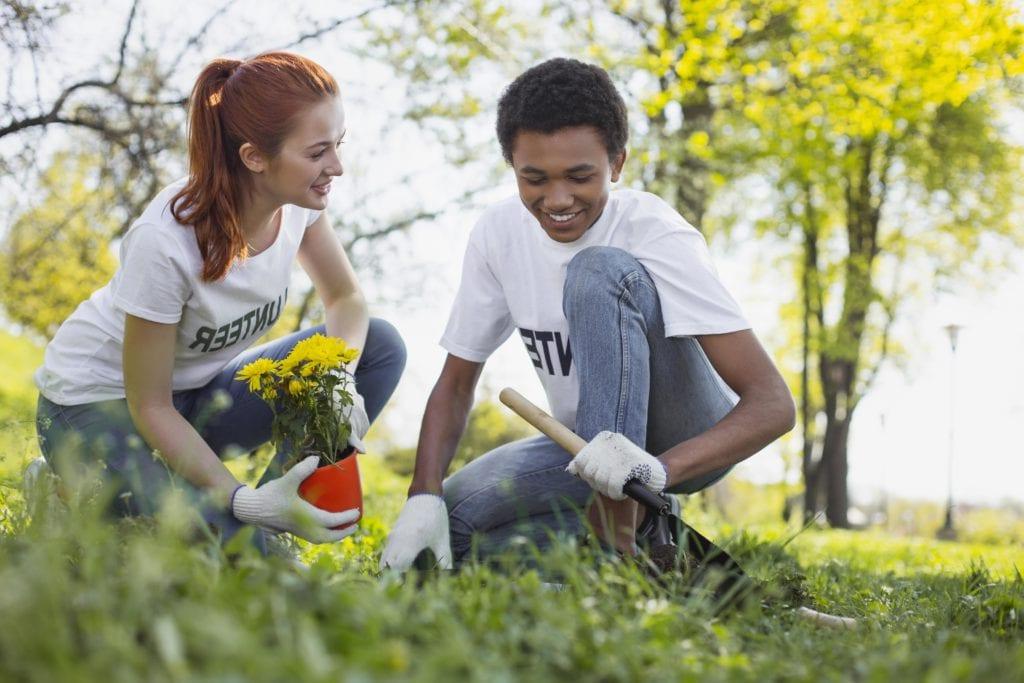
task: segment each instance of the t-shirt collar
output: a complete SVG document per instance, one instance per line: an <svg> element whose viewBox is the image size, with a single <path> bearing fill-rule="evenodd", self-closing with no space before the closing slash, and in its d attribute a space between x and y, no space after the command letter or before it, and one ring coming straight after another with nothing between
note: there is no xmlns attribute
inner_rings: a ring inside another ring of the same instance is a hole
<svg viewBox="0 0 1024 683"><path fill-rule="evenodd" d="M543 248L561 251L575 252L593 244L600 239L600 235L604 233L611 221L615 211L616 193L612 190L601 214L591 227L576 240L568 243L560 242L549 237L537 220L520 200L520 205L523 215L524 222L534 234L539 245Z"/></svg>

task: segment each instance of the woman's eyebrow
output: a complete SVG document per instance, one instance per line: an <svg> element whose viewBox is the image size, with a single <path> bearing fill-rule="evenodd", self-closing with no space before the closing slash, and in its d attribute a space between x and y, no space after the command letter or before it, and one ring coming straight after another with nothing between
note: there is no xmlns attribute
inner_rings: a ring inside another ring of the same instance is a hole
<svg viewBox="0 0 1024 683"><path fill-rule="evenodd" d="M321 141L310 145L305 149L311 150L317 147L325 146L329 146L337 141L325 140L327 141ZM347 129L343 131L339 137L339 140L344 138L347 133Z"/></svg>

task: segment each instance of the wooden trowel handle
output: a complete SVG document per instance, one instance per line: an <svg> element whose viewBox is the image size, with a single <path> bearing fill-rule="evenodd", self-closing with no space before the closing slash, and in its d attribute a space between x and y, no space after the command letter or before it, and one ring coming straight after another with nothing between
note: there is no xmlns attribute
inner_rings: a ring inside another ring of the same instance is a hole
<svg viewBox="0 0 1024 683"><path fill-rule="evenodd" d="M550 438L574 456L586 445L586 441L535 405L516 391L510 388L504 388L499 395L500 401L531 425Z"/></svg>

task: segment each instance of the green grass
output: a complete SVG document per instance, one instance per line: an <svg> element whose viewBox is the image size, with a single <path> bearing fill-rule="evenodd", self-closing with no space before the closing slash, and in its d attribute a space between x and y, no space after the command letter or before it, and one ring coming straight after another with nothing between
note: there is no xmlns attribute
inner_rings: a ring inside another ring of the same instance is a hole
<svg viewBox="0 0 1024 683"><path fill-rule="evenodd" d="M769 588L766 602L716 616L707 601L651 582L632 565L598 560L575 548L563 545L529 564L512 559L502 567L473 566L458 573L426 576L420 581L376 574L376 553L400 505L404 483L373 457L364 457L368 515L360 535L335 546L305 547L310 571L301 573L279 558L262 559L243 550L231 558L214 543L194 540L187 514L171 506L155 523L111 525L97 520L89 507L42 516L31 524L17 495L5 500L7 532L0 541L0 679L62 681L208 680L212 681L493 680L759 680L1019 680L1024 671L1024 582L1013 567L1023 565L1019 548L898 540L867 534L807 530L786 545L782 529L766 527L751 533L725 530L730 547ZM790 608L801 591L812 605L862 620L856 633L823 630L797 619ZM549 590L542 581L557 574L568 586L562 591ZM707 529L720 539L724 529Z"/></svg>
<svg viewBox="0 0 1024 683"><path fill-rule="evenodd" d="M745 520L726 522L693 503L686 506L687 519L726 545L766 587L762 598L745 608L716 614L711 604L678 585L655 585L633 565L597 559L584 550L563 544L541 558L527 552L491 567L473 565L459 572L401 577L380 575L375 568L381 544L402 503L407 482L373 456L362 459L367 514L357 535L334 546L302 546L307 573L279 558L260 558L242 546L225 549L195 534L188 512L170 505L156 521L113 524L102 521L88 503L28 517L20 491L20 468L34 454L31 373L41 360L41 350L22 340L0 333L0 351L18 370L0 377L0 622L0 681L358 681L362 680L783 681L1008 681L1024 679L1024 552L1018 544L949 543L864 532L797 530ZM801 603L861 620L857 632L822 630L795 617L792 606ZM258 458L230 463L237 476L253 478L261 463ZM566 590L552 591L543 581L558 577Z"/></svg>

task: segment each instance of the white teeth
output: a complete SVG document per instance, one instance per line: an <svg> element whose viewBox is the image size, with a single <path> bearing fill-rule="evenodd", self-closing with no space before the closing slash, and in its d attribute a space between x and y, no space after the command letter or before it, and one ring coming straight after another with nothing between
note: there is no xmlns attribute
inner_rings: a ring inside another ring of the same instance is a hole
<svg viewBox="0 0 1024 683"><path fill-rule="evenodd" d="M576 213L558 215L560 214L548 214L551 219L557 222L565 222L572 219L576 216L578 212Z"/></svg>

